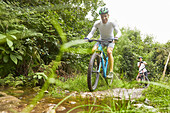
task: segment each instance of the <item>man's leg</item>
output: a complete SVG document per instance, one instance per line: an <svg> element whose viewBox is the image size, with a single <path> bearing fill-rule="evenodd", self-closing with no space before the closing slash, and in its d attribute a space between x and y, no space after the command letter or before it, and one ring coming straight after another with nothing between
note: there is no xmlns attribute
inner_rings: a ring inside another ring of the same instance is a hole
<svg viewBox="0 0 170 113"><path fill-rule="evenodd" d="M113 67L114 61L112 53L113 49L112 47L108 47L107 49L108 59L109 57L108 63L109 61L110 72L113 72Z"/></svg>
<svg viewBox="0 0 170 113"><path fill-rule="evenodd" d="M94 51L97 50L98 46L99 45L94 45L94 47L92 49L92 53L96 52Z"/></svg>

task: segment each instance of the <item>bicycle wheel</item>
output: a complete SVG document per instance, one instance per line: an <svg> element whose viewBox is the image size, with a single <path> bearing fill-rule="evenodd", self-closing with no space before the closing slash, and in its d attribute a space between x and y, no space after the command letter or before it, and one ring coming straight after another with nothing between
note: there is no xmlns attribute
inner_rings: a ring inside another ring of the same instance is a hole
<svg viewBox="0 0 170 113"><path fill-rule="evenodd" d="M98 53L94 53L91 58L89 63L88 72L87 80L88 84L88 87L90 91L94 91L97 87L99 79L99 74L98 70L99 68L100 58Z"/></svg>
<svg viewBox="0 0 170 113"><path fill-rule="evenodd" d="M142 82L145 82L143 83L142 84L143 88L147 88L149 85L149 81L148 77L144 76L143 78L142 76Z"/></svg>

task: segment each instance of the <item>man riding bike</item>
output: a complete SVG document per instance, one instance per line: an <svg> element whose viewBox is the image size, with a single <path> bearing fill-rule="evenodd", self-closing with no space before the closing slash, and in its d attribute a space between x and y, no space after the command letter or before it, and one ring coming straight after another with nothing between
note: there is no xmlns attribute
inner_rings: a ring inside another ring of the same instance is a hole
<svg viewBox="0 0 170 113"><path fill-rule="evenodd" d="M141 78L139 77L139 73L143 73L143 71L146 77L148 76L147 71L145 67L145 65L146 65L148 64L144 61L142 61L143 57L140 56L139 59L140 60L137 64L137 65L139 68L139 72L137 77L137 81L140 81ZM139 78L139 79L138 80L138 78Z"/></svg>
<svg viewBox="0 0 170 113"><path fill-rule="evenodd" d="M89 39L93 37L95 30L96 32L97 27L100 33L100 39L103 40L110 40L114 39L118 40L118 39L121 35L121 32L117 24L113 21L109 19L109 15L108 12L109 12L108 8L104 8L106 7L100 9L99 14L101 18L101 20L96 21L93 26L91 31L85 39ZM106 77L110 78L113 77L113 63L114 61L112 53L115 43L115 40L112 41L114 42L110 43L109 42L105 43L107 42L102 43L102 46L106 46L107 48L107 52L109 60L108 59L110 70L110 72L108 76ZM93 52L96 50L97 50L99 43L97 42L92 49L92 53ZM114 38L114 30L115 30L117 34L116 35Z"/></svg>

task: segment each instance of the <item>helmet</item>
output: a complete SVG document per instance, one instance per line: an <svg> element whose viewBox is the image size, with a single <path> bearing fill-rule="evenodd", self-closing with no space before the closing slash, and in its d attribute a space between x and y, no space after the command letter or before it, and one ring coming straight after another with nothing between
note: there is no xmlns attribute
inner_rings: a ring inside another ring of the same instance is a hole
<svg viewBox="0 0 170 113"><path fill-rule="evenodd" d="M104 7L105 8L101 8L99 12L100 16L102 14L105 14L109 12L108 8Z"/></svg>
<svg viewBox="0 0 170 113"><path fill-rule="evenodd" d="M143 57L141 56L137 57L140 59L141 57L143 60Z"/></svg>

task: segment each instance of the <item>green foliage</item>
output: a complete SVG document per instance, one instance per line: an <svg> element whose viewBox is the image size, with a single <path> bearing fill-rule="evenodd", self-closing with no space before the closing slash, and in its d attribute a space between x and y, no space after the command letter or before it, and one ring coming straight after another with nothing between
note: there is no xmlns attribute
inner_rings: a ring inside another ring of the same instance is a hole
<svg viewBox="0 0 170 113"><path fill-rule="evenodd" d="M1 52L6 54L0 56L2 60L2 65L0 66L2 71L1 75L5 76L10 72L14 72L14 69L16 74L21 74L26 75L33 71L38 71L37 69L42 63L48 64L55 59L56 55L58 55L62 43L60 35L60 31L52 25L50 15L52 14L54 18L56 18L61 26L66 36L68 41L78 39L84 38L84 36L90 28L91 23L87 20L85 20L85 17L90 10L92 12L93 16L97 17L97 13L94 11L100 6L104 4L101 0L93 1L84 1L86 0L78 1L72 1L70 5L70 0L62 1L51 1L49 2L45 0L41 0L41 2L32 0L28 2L29 1L22 0L24 1L16 0L12 2L7 0L4 3L2 0L0 7L1 11L0 16L1 16L0 27L1 32L0 37L0 46L4 47L4 50L0 51ZM70 51L65 53L66 57L75 61L77 60L70 58ZM12 62L15 64L9 63L10 67L6 69L4 68L7 62ZM23 69L26 72L22 72ZM84 26L86 23L86 27Z"/></svg>
<svg viewBox="0 0 170 113"><path fill-rule="evenodd" d="M13 74L8 74L8 76L7 76L3 79L0 78L0 85L7 86L15 87L19 86L23 86L26 81L26 80L25 76L21 75L21 76L16 77L15 78Z"/></svg>
<svg viewBox="0 0 170 113"><path fill-rule="evenodd" d="M168 42L165 44L154 43L153 41L153 37L148 35L143 39L140 34L140 31L136 30L132 30L129 28L122 28L121 30L123 35L119 38L119 40L115 46L115 48L113 52L114 58L114 71L118 73L121 79L126 79L135 80L136 76L137 76L138 72L137 62L139 61L138 58L139 56L143 56L144 59L143 60L147 62L146 69L150 72L149 79L152 80L159 80L161 76L164 69L164 66L170 50L169 49L170 47ZM167 68L166 75L169 71L169 68ZM170 65L170 62L169 62L167 67Z"/></svg>

